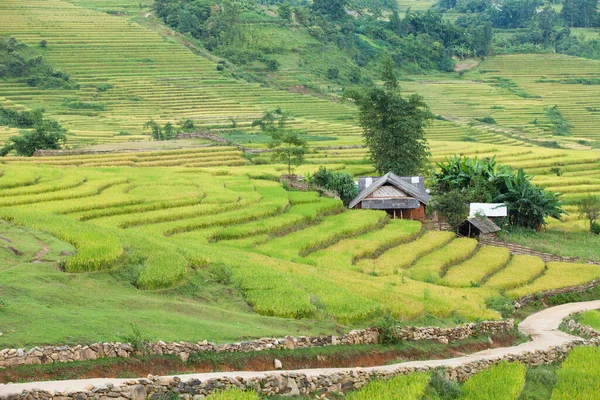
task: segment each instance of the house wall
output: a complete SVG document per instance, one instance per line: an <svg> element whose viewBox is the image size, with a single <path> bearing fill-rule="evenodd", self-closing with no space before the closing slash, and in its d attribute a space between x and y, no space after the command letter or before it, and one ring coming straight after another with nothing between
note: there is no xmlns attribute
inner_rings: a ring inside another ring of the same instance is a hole
<svg viewBox="0 0 600 400"><path fill-rule="evenodd" d="M402 219L415 220L424 221L426 218L425 211L426 213L426 207L424 203L420 203L420 207L415 209L387 209L381 211L386 211L391 218ZM358 209L362 209L362 201L353 208Z"/></svg>

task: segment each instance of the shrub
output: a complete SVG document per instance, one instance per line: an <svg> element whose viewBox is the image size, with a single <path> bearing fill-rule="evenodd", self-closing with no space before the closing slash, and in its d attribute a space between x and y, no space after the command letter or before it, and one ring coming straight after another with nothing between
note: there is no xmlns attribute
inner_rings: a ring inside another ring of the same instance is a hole
<svg viewBox="0 0 600 400"><path fill-rule="evenodd" d="M489 116L487 116L480 118L476 118L474 119L478 121L487 124L497 124L496 120L492 117L488 115Z"/></svg>
<svg viewBox="0 0 600 400"><path fill-rule="evenodd" d="M513 314L514 309L513 308L513 304L511 300L505 297L501 296L494 296L486 299L486 307L493 310L500 312L503 318L510 318Z"/></svg>
<svg viewBox="0 0 600 400"><path fill-rule="evenodd" d="M270 71L275 71L279 70L280 66L279 62L277 60L273 59L270 59L266 61L266 63L267 69Z"/></svg>
<svg viewBox="0 0 600 400"><path fill-rule="evenodd" d="M42 48L46 48L48 43L46 40L42 40L39 42L39 46Z"/></svg>
<svg viewBox="0 0 600 400"><path fill-rule="evenodd" d="M124 342L124 343L128 343L132 346L134 351L139 354L143 354L146 349L146 345L152 341L152 338L142 333L140 327L132 323L130 326L132 332L125 334L121 335L120 340Z"/></svg>
<svg viewBox="0 0 600 400"><path fill-rule="evenodd" d="M338 171L329 171L324 167L320 167L318 171L313 175L308 177L309 182L315 185L336 193L346 206L357 196L358 192L354 179L349 173Z"/></svg>
<svg viewBox="0 0 600 400"><path fill-rule="evenodd" d="M557 367L554 365L542 365L528 369L526 375L526 383L519 397L520 400L541 400L550 399L553 390L556 384L557 379L556 374Z"/></svg>
<svg viewBox="0 0 600 400"><path fill-rule="evenodd" d="M461 223L468 217L469 211L468 201L462 191L456 189L451 191L434 196L430 204L430 209L437 211L445 220L451 226L452 230L456 230Z"/></svg>
<svg viewBox="0 0 600 400"><path fill-rule="evenodd" d="M96 85L96 87L98 92L104 92L108 90L109 89L113 88L113 85L108 83L100 83Z"/></svg>
<svg viewBox="0 0 600 400"><path fill-rule="evenodd" d="M442 370L437 370L432 373L430 381L430 385L427 391L427 398L433 398L443 400L452 400L460 398L462 394L462 390L460 384L457 382L447 378Z"/></svg>
<svg viewBox="0 0 600 400"><path fill-rule="evenodd" d="M373 325L377 328L379 335L379 343L387 345L394 344L398 343L398 339L394 328L399 325L398 321L390 316L388 315L380 319Z"/></svg>

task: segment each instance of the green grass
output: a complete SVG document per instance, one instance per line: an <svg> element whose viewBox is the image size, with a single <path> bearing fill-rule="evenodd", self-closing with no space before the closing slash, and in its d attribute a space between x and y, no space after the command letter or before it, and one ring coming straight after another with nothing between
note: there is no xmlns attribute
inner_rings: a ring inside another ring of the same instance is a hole
<svg viewBox="0 0 600 400"><path fill-rule="evenodd" d="M553 390L557 380L556 375L559 365L555 364L548 365L542 365L530 368L527 369L525 385L517 400L545 400L550 399Z"/></svg>
<svg viewBox="0 0 600 400"><path fill-rule="evenodd" d="M558 378L556 386L552 394L551 400L586 400L596 398L600 387L600 373L597 367L600 356L600 349L593 347L578 347L573 350L566 359L557 373Z"/></svg>
<svg viewBox="0 0 600 400"><path fill-rule="evenodd" d="M441 279L444 269L469 257L475 250L477 245L477 241L473 239L462 238L454 240L447 245L425 256L409 268L409 275L412 279L435 283Z"/></svg>
<svg viewBox="0 0 600 400"><path fill-rule="evenodd" d="M208 396L207 400L260 400L257 394L253 392L244 392L237 389L230 389L223 391L218 391Z"/></svg>
<svg viewBox="0 0 600 400"><path fill-rule="evenodd" d="M511 231L503 231L499 233L499 237L504 241L516 243L544 252L557 255L576 257L593 260L599 260L600 236L591 234L587 232L571 232L555 230L550 230L538 232L534 232L525 230L515 230Z"/></svg>
<svg viewBox="0 0 600 400"><path fill-rule="evenodd" d="M374 381L368 384L358 392L353 392L345 398L351 400L387 399L394 400L414 400L421 399L427 387L430 378L429 374L421 373L395 377L388 380Z"/></svg>
<svg viewBox="0 0 600 400"><path fill-rule="evenodd" d="M579 322L584 325L589 326L597 330L600 330L600 312L596 310L591 310L593 311L589 311L582 313L579 319Z"/></svg>
<svg viewBox="0 0 600 400"><path fill-rule="evenodd" d="M516 362L510 363L506 362L502 362L473 376L463 385L463 395L460 399L469 400L485 399L496 400L511 400L517 398L521 392L525 384L526 368L521 364Z"/></svg>
<svg viewBox="0 0 600 400"><path fill-rule="evenodd" d="M332 326L327 323L305 320L301 322L260 316L253 312L248 305L207 271L193 272L185 284L169 291L157 292L142 291L127 283L127 279L140 267L136 264L128 264L111 274L104 273L76 274L62 272L56 268L56 261L66 257L58 255L64 251L73 251L73 247L38 231L1 225L0 236L12 241L11 245L23 252L24 256L15 256L1 248L2 264L10 267L0 270L0 294L3 304L0 308L3 335L0 339L0 348L47 344L79 344L101 341L118 340L135 326L155 340L174 340L230 342L252 337L293 334L320 334L331 332ZM30 263L32 254L40 250L37 237L50 247L49 253L42 258L48 262ZM38 321L44 321L44 330L39 329ZM194 314L199 318L189 318ZM2 240L2 245L9 243Z"/></svg>

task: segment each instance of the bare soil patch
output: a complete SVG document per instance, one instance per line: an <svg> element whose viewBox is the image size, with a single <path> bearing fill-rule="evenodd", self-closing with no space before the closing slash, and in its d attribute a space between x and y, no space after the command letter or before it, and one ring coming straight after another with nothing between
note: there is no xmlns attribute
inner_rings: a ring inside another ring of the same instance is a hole
<svg viewBox="0 0 600 400"><path fill-rule="evenodd" d="M464 60L460 60L456 62L454 69L455 72L467 71L477 66L482 61L475 59L466 59Z"/></svg>

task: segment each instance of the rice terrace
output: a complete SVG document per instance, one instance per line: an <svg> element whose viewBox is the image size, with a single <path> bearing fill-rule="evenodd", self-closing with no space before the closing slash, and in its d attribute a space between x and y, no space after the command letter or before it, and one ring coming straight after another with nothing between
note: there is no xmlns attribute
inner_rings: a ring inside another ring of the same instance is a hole
<svg viewBox="0 0 600 400"><path fill-rule="evenodd" d="M519 399L523 400L600 399L600 120L600 4L594 0L0 0L0 400L337 399Z"/></svg>

